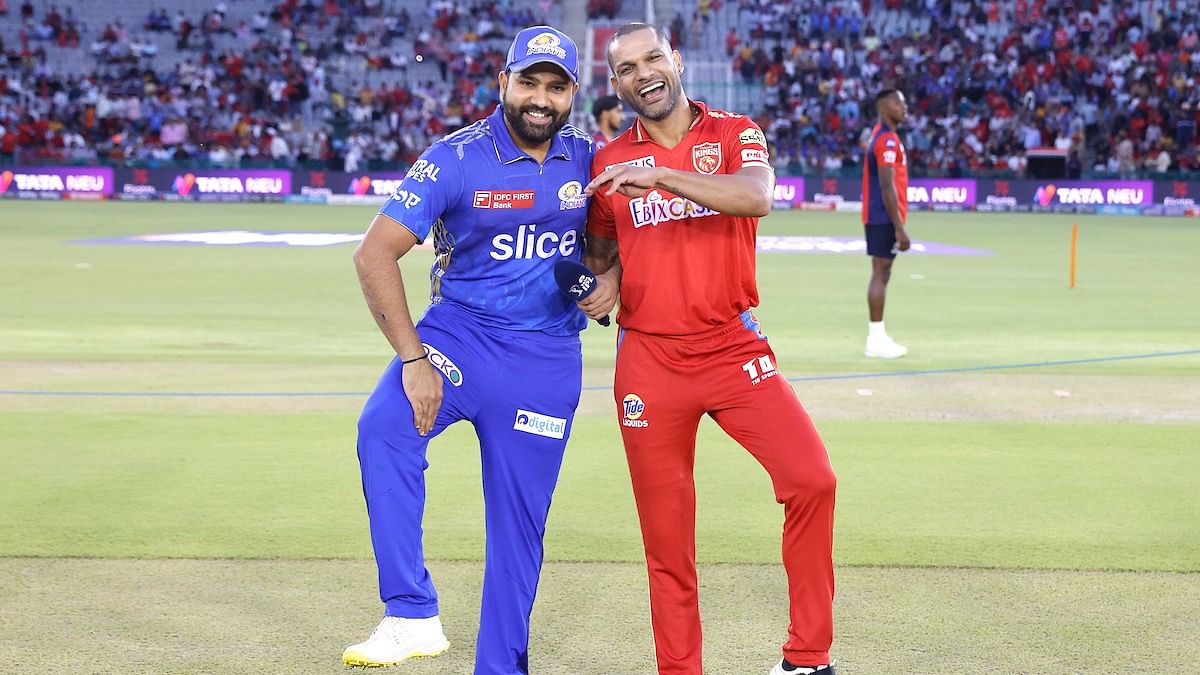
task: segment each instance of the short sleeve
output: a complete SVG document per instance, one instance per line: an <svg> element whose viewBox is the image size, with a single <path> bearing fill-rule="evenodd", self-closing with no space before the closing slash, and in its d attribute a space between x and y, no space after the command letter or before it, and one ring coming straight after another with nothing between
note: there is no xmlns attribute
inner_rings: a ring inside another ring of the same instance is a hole
<svg viewBox="0 0 1200 675"><path fill-rule="evenodd" d="M898 138L892 132L879 137L876 141L872 150L878 167L895 167L900 165L901 151Z"/></svg>
<svg viewBox="0 0 1200 675"><path fill-rule="evenodd" d="M725 163L729 168L729 173L734 173L744 167L756 167L774 170L770 164L765 135L759 127L748 117L734 117L725 121L726 131Z"/></svg>
<svg viewBox="0 0 1200 675"><path fill-rule="evenodd" d="M440 142L430 147L412 166L395 192L378 212L400 223L420 240L424 240L434 225L457 201L461 195L463 180L461 165L453 149Z"/></svg>
<svg viewBox="0 0 1200 675"><path fill-rule="evenodd" d="M590 199L587 221L587 229L589 233L599 237L613 240L617 239L615 219L612 209L612 198L603 194L607 186L602 186ZM598 157L593 161L592 172L593 178L603 171L603 166L599 165Z"/></svg>

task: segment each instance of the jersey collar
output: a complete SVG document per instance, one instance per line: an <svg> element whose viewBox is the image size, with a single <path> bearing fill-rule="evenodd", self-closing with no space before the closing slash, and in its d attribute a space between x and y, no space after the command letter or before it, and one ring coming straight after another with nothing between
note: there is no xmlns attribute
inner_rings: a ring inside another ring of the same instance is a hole
<svg viewBox="0 0 1200 675"><path fill-rule="evenodd" d="M494 111L486 118L488 123L498 159L503 165L524 159L535 161L532 157L517 146L510 133L504 119L504 113L502 105L498 105ZM561 128L551 140L551 144L546 159L556 158L571 159Z"/></svg>
<svg viewBox="0 0 1200 675"><path fill-rule="evenodd" d="M635 117L630 136L630 140L635 143L650 142L653 140L643 127L640 116ZM689 132L701 123L708 116L709 108L701 101L695 101L685 97L685 101L691 106L696 108L698 113L689 128Z"/></svg>

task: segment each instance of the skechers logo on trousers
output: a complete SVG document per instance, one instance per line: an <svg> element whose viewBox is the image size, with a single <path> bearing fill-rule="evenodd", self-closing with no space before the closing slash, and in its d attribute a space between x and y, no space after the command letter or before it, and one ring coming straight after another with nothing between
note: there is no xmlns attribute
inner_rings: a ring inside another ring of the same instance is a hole
<svg viewBox="0 0 1200 675"><path fill-rule="evenodd" d="M518 408L513 429L520 431L550 438L563 439L565 435L566 420Z"/></svg>
<svg viewBox="0 0 1200 675"><path fill-rule="evenodd" d="M446 356L434 347L427 343L423 343L428 359L433 366L443 373L450 383L457 387L462 386L464 379L462 371Z"/></svg>

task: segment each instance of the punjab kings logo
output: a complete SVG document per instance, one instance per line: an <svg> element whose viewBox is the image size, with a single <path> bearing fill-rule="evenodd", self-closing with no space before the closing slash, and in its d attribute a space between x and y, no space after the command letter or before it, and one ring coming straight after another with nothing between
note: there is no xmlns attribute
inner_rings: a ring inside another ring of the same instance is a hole
<svg viewBox="0 0 1200 675"><path fill-rule="evenodd" d="M527 43L527 52L529 55L540 54L549 54L561 59L566 59L566 51L560 45L560 40L557 35L549 32L538 34Z"/></svg>
<svg viewBox="0 0 1200 675"><path fill-rule="evenodd" d="M721 147L719 142L704 143L694 146L692 152L692 160L693 166L698 172L706 174L714 174L721 167Z"/></svg>
<svg viewBox="0 0 1200 675"><path fill-rule="evenodd" d="M622 415L621 424L626 427L635 428L644 428L649 426L648 420L642 419L645 409L645 405L642 399L636 394L631 393L625 396L622 402Z"/></svg>

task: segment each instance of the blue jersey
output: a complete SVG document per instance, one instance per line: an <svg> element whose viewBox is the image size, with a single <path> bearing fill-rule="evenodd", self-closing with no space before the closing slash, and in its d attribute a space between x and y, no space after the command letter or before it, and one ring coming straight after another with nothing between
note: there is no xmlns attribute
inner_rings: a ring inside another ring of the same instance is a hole
<svg viewBox="0 0 1200 675"><path fill-rule="evenodd" d="M422 241L432 234L436 257L431 273L431 302L451 304L464 310L484 325L519 331L539 331L553 335L575 335L586 326L586 316L556 288L552 267L559 258L581 260L587 200L582 191L588 180L594 145L587 133L567 124L554 137L543 165L518 148L505 125L501 106L492 115L435 142L410 169L400 186L379 212L403 225Z"/></svg>

